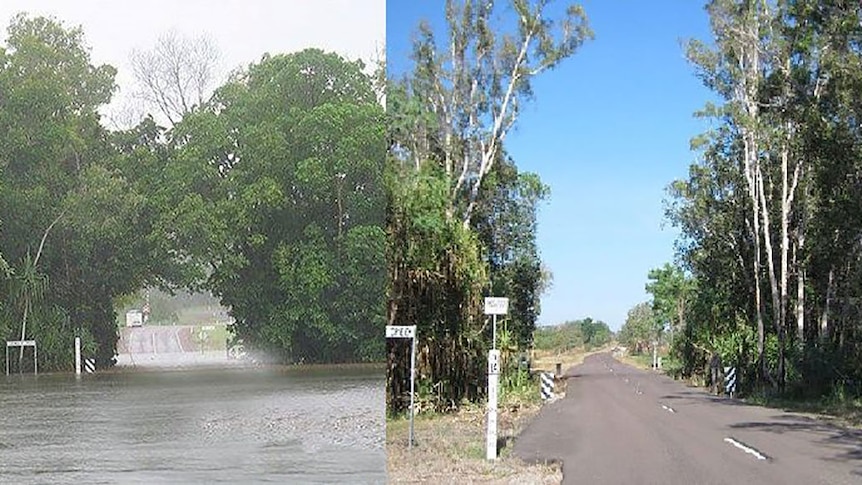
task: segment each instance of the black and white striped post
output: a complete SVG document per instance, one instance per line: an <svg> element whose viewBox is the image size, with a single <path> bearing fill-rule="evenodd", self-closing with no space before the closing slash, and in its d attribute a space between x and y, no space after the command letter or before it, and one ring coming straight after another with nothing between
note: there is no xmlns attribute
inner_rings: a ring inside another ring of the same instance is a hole
<svg viewBox="0 0 862 485"><path fill-rule="evenodd" d="M540 377L541 394L543 400L547 400L554 396L554 373L543 372Z"/></svg>
<svg viewBox="0 0 862 485"><path fill-rule="evenodd" d="M84 369L86 373L94 373L95 371L95 359L84 359Z"/></svg>
<svg viewBox="0 0 862 485"><path fill-rule="evenodd" d="M724 367L724 375L725 392L732 398L736 391L737 376L735 367Z"/></svg>

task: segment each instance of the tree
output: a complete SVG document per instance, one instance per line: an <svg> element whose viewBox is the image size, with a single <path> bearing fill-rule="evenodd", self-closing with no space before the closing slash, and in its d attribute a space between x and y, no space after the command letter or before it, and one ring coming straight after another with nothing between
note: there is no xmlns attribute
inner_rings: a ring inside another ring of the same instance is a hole
<svg viewBox="0 0 862 485"><path fill-rule="evenodd" d="M549 196L549 189L535 173L519 173L513 161L505 160L495 165L482 191L472 223L486 252L490 278L490 295L507 295L510 299L510 308L505 322L520 349L529 347L540 310L540 296L547 284L536 244L538 205Z"/></svg>
<svg viewBox="0 0 862 485"><path fill-rule="evenodd" d="M13 18L8 30L7 49L0 54L0 89L7 94L0 108L0 126L6 135L0 145L0 159L7 161L3 167L3 189L0 193L0 215L7 222L1 237L6 256L18 269L16 278L10 282L17 290L21 321L21 335L26 336L31 317L50 314L34 307L41 295L52 295L42 306L68 311L74 303L63 300L55 291L77 262L63 261L76 242L56 236L66 228L70 214L69 199L82 189L82 175L100 158L103 140L96 110L110 99L115 71L111 66L91 66L81 29L66 29L55 21L41 17L33 18L20 14ZM45 328L37 321L32 321L37 328ZM46 291L49 283L52 291Z"/></svg>
<svg viewBox="0 0 862 485"><path fill-rule="evenodd" d="M148 108L155 109L168 120L172 127L196 107L200 106L208 99L218 80L217 68L220 57L219 50L211 38L204 36L193 38L184 37L173 31L160 35L153 49L145 51L135 49L130 56L134 77L138 84L136 96L142 100Z"/></svg>
<svg viewBox="0 0 862 485"><path fill-rule="evenodd" d="M692 282L678 266L667 263L662 267L650 270L648 274L649 281L645 288L647 292L653 295L652 304L653 311L656 317L669 329L671 341L675 331L685 327L686 305L692 290Z"/></svg>
<svg viewBox="0 0 862 485"><path fill-rule="evenodd" d="M384 349L379 335L384 324L385 252L383 169L385 152L383 113L361 62L349 62L334 54L312 49L288 55L266 56L217 90L210 102L187 116L170 132L173 154L170 193L180 197L171 199L162 224L174 228L174 236L200 268L197 275L206 275L203 284L232 309L237 337L282 361L332 362L381 359Z"/></svg>
<svg viewBox="0 0 862 485"><path fill-rule="evenodd" d="M626 321L620 331L619 337L619 341L626 346L632 349L634 353L642 353L652 345L660 336L662 327L652 310L652 305L648 302L643 302L636 305L629 310Z"/></svg>
<svg viewBox="0 0 862 485"><path fill-rule="evenodd" d="M389 268L389 323L416 324L421 341L420 365L433 405L441 411L456 408L463 399L476 400L482 395L484 356L491 339L490 322L479 313L482 293L505 293L512 298L512 314L506 325L511 341L525 347L532 338L540 293L549 281L535 250L535 215L538 204L548 192L536 175L519 174L513 162L505 157L504 138L517 121L519 109L532 96L531 81L542 72L551 69L573 54L591 34L581 7L571 6L556 19L546 9L548 2L513 0L497 19L494 3L449 0L446 4L446 42L440 45L428 24L421 24L413 53L414 69L401 80L388 83L386 94L390 157ZM387 400L390 411L395 412L404 407L402 395L406 380L401 354L390 348Z"/></svg>
<svg viewBox="0 0 862 485"><path fill-rule="evenodd" d="M813 0L740 2L723 0L708 3L715 37L715 50L696 43L689 44L690 59L697 65L700 77L725 101L721 107L709 106L704 113L718 118L718 127L695 142L703 158L691 166L688 179L672 183L668 215L684 234L679 246L683 263L696 281L696 289L688 306L691 310L679 348L691 372L704 352L716 348L749 366L752 361L757 378L783 390L790 385L808 392L822 392L860 371L860 361L843 340L858 333L858 327L847 319L857 311L853 302L861 289L855 279L859 269L858 224L845 224L862 214L858 195L858 124L853 122L860 109L850 94L862 77L857 42L859 26L858 10L846 4ZM753 327L757 332L755 360L748 357ZM770 298L761 299L761 286L768 286Z"/></svg>
<svg viewBox="0 0 862 485"><path fill-rule="evenodd" d="M546 11L547 1L514 0L507 4L512 10L515 29L508 28L512 23L495 24L494 2L446 0L447 37L445 48L439 48L434 32L425 22L419 26L419 38L414 47L415 72L401 88L408 98L402 102L412 106L413 113L396 111L401 117L394 119L400 153L416 167L427 161L439 164L450 184L447 215L460 218L466 228L470 224L484 181L500 158L506 136L516 123L521 107L532 95L531 82L541 72L552 69L575 52L592 34L582 7L575 5L568 6L562 19L554 20Z"/></svg>

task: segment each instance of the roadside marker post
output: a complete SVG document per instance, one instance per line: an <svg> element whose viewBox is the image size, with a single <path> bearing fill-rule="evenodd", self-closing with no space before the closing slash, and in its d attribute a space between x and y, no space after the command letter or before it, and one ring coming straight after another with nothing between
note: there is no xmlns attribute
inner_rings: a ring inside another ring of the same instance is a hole
<svg viewBox="0 0 862 485"><path fill-rule="evenodd" d="M75 354L75 367L76 375L79 376L81 375L81 341L80 337L75 337L75 348L74 346Z"/></svg>
<svg viewBox="0 0 862 485"><path fill-rule="evenodd" d="M555 378L555 374L546 372L541 372L541 382L540 384L541 396L543 400L548 400L552 398L554 394L555 388L554 380Z"/></svg>
<svg viewBox="0 0 862 485"><path fill-rule="evenodd" d="M415 376L416 342L416 325L410 326L386 326L386 338L408 338L412 339L411 346L410 390L410 413L409 436L409 441L408 448L412 448L414 441L414 417L415 413L414 402Z"/></svg>
<svg viewBox="0 0 862 485"><path fill-rule="evenodd" d="M497 411L498 389L500 366L500 350L493 349L489 351L488 360L488 412L486 446L487 450L486 457L489 461L497 459Z"/></svg>
<svg viewBox="0 0 862 485"><path fill-rule="evenodd" d="M724 367L725 375L724 382L725 380L725 392L732 398L735 393L736 389L736 383L737 379L735 367Z"/></svg>
<svg viewBox="0 0 862 485"><path fill-rule="evenodd" d="M506 315L508 311L509 298L495 297L485 297L484 302L484 313L493 317L492 349L488 355L488 411L486 445L487 451L486 456L488 460L495 460L497 456L497 415L498 391L500 368L500 351L496 349L496 337L497 315Z"/></svg>

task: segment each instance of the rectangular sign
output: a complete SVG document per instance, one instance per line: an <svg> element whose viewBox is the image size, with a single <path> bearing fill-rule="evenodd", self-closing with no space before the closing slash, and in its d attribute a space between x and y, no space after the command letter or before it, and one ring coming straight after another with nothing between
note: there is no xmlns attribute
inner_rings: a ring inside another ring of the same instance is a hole
<svg viewBox="0 0 862 485"><path fill-rule="evenodd" d="M500 297L486 297L484 300L484 314L489 315L504 315L508 313L508 309L509 299Z"/></svg>
<svg viewBox="0 0 862 485"><path fill-rule="evenodd" d="M412 326L386 326L386 338L414 338L415 334L415 330L416 326L414 325Z"/></svg>
<svg viewBox="0 0 862 485"><path fill-rule="evenodd" d="M488 375L498 375L500 372L500 350L490 350L488 356Z"/></svg>
<svg viewBox="0 0 862 485"><path fill-rule="evenodd" d="M37 345L36 344L35 340L20 340L16 341L6 341L7 347L20 347L31 346L35 347Z"/></svg>

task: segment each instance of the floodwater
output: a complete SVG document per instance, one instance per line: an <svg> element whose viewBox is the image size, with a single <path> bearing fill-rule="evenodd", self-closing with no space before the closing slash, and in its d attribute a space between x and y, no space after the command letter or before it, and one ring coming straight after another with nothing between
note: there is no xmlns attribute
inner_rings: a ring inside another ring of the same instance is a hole
<svg viewBox="0 0 862 485"><path fill-rule="evenodd" d="M0 375L0 483L56 483L60 484L133 483L386 483L384 396L384 369L350 367L242 369L241 368L153 371L128 370L84 375L77 379L74 375Z"/></svg>

